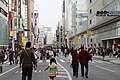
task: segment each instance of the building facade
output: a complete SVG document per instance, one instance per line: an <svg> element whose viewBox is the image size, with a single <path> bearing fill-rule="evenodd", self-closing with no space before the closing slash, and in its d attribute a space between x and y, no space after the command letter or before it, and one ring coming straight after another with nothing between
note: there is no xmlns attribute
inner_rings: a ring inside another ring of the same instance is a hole
<svg viewBox="0 0 120 80"><path fill-rule="evenodd" d="M87 32L86 34L87 24L87 18L86 3L85 5L86 0L85 1L75 0L68 0L68 1L66 0L67 4L67 8L66 13L67 13L66 15L67 17L65 21L67 21L64 23L68 24L64 27L66 27L68 31L66 31L67 35L67 45L70 47L77 47L77 48L81 46L83 44L87 45L86 44L86 42L82 42L85 40L81 39L81 35L82 37L84 36L83 33L84 31L86 37Z"/></svg>
<svg viewBox="0 0 120 80"><path fill-rule="evenodd" d="M113 12L115 11L119 11L120 9L120 1L118 0L87 0L87 4L88 20L88 27L92 34L91 35L89 38L89 45L94 47L97 46L101 46L105 47L109 48L107 47L112 47L114 44L119 45L120 43L120 17L118 16L113 16L115 15L117 15ZM109 11L112 13L107 13L109 14L104 16L103 15L97 16L99 11L100 12L102 11L107 11L109 12ZM114 15L112 16L109 16L109 15L112 14Z"/></svg>
<svg viewBox="0 0 120 80"><path fill-rule="evenodd" d="M8 15L8 0L0 0L0 44L1 48L3 46L8 46L8 41L9 37L8 33L9 35L8 28L8 17L7 19Z"/></svg>

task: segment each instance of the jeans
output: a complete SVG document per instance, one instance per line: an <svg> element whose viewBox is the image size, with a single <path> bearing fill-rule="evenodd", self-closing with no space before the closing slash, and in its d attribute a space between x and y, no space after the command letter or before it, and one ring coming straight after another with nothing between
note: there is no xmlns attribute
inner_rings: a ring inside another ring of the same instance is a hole
<svg viewBox="0 0 120 80"><path fill-rule="evenodd" d="M88 63L86 64L79 63L81 64L81 75L84 76L84 66L86 70L85 72L85 75L88 76Z"/></svg>
<svg viewBox="0 0 120 80"><path fill-rule="evenodd" d="M22 68L22 80L26 80L26 78L28 75L28 79L27 80L32 80L32 66L28 67Z"/></svg>
<svg viewBox="0 0 120 80"><path fill-rule="evenodd" d="M78 76L79 63L77 61L76 63L72 63L73 71L73 76Z"/></svg>

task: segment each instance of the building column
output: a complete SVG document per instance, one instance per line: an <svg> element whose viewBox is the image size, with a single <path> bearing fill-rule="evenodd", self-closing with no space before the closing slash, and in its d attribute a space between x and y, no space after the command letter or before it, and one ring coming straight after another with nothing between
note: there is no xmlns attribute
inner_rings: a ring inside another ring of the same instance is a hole
<svg viewBox="0 0 120 80"><path fill-rule="evenodd" d="M29 28L28 35L28 40L32 41L31 40L31 12L30 8L31 10L30 6L31 7L30 3L31 5L31 0L28 0L28 6L27 4L28 9L27 7L28 11L28 14L27 12L28 16L28 30Z"/></svg>
<svg viewBox="0 0 120 80"><path fill-rule="evenodd" d="M107 48L109 48L109 40L107 40Z"/></svg>
<svg viewBox="0 0 120 80"><path fill-rule="evenodd" d="M117 43L116 42L114 38L113 41L113 45Z"/></svg>

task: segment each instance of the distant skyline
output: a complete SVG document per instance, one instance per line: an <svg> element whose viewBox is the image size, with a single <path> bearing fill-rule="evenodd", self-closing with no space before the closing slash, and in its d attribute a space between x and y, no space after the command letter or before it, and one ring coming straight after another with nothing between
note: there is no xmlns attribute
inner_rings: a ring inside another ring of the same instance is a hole
<svg viewBox="0 0 120 80"><path fill-rule="evenodd" d="M60 20L62 16L62 1L64 0L35 0L35 5L36 3L39 7L39 23L40 27L44 27L42 26L47 27L51 27L52 28L52 32L55 33L56 27L56 26Z"/></svg>

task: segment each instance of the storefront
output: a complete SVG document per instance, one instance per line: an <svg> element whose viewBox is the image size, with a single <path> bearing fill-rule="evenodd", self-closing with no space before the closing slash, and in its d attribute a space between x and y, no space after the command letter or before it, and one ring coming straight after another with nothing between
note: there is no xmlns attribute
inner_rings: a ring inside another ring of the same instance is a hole
<svg viewBox="0 0 120 80"><path fill-rule="evenodd" d="M99 43L102 47L110 48L108 47L112 47L112 45L116 44L116 45L120 44L120 21L116 22L115 22L111 24L107 25L93 31L93 36L92 40L93 38L93 43L91 44L97 44L97 47Z"/></svg>
<svg viewBox="0 0 120 80"><path fill-rule="evenodd" d="M7 20L3 19L0 15L0 46L7 46L8 45L8 41L7 28Z"/></svg>

